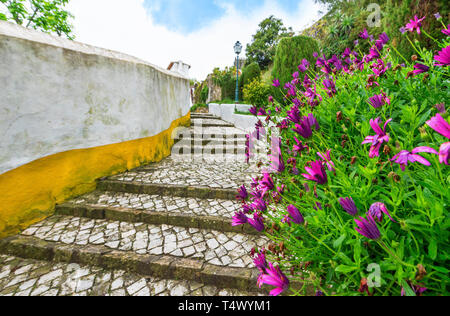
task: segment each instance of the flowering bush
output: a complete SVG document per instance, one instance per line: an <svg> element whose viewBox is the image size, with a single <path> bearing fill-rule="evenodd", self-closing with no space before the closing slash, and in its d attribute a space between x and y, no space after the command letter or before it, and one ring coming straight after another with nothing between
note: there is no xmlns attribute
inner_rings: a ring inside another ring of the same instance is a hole
<svg viewBox="0 0 450 316"><path fill-rule="evenodd" d="M271 163L252 184L251 188L241 187L238 194L244 208L233 219L233 225L247 224L264 233L273 241L267 249L254 249L255 266L260 270L259 285L267 284L275 287L270 294L276 295L285 292L300 296L315 291L318 295L448 295L449 225L449 173L450 129L445 103L450 97L450 55L449 26L444 25L443 39L437 41L441 49L436 53L422 49L418 43L411 43L417 53L410 62L390 45L388 35L384 33L375 41L366 30L360 33L361 40L371 43L369 53L363 54L357 45L353 50L347 48L341 55L328 58L315 53L315 65L301 64L301 76L295 74L292 81L281 88L277 79L273 86L279 87L289 105L285 107L272 102L265 122L258 121L257 127L275 125L278 129L256 134L272 137L272 147L269 152ZM422 20L415 16L404 28L406 38L410 32L420 32Z"/></svg>
<svg viewBox="0 0 450 316"><path fill-rule="evenodd" d="M266 106L270 92L270 88L266 84L262 82L260 78L254 78L251 82L244 86L243 91L244 100L251 103L252 105L259 106Z"/></svg>

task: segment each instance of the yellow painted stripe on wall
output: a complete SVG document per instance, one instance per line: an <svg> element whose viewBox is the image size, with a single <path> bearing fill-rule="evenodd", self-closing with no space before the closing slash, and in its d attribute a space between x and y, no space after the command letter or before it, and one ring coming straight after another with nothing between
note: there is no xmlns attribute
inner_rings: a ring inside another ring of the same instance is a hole
<svg viewBox="0 0 450 316"><path fill-rule="evenodd" d="M16 234L31 225L53 214L56 205L78 196L95 190L97 179L127 171L152 162L157 162L170 155L173 144L172 133L175 128L190 125L190 112L187 115L173 122L168 129L155 136L121 143L86 149L73 150L56 154L42 158L0 175L0 238Z"/></svg>

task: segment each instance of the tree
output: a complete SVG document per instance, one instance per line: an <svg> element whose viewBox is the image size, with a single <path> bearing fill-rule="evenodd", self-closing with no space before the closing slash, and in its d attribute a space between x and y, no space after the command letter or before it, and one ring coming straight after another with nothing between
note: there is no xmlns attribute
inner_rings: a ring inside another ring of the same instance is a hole
<svg viewBox="0 0 450 316"><path fill-rule="evenodd" d="M264 20L259 24L259 28L257 32L253 37L253 40L251 44L247 45L246 49L247 63L249 64L254 62L258 63L261 69L263 70L267 69L272 62L276 52L276 48L278 43L281 38L286 37L293 36L292 28L287 29L284 25L281 19L278 19L273 16L271 16Z"/></svg>
<svg viewBox="0 0 450 316"><path fill-rule="evenodd" d="M6 9L6 13L0 13L0 20L12 21L20 25L42 31L46 33L53 33L59 36L65 36L73 41L74 38L72 26L69 20L74 16L63 8L68 4L69 0L0 0L0 10L4 12L1 8Z"/></svg>

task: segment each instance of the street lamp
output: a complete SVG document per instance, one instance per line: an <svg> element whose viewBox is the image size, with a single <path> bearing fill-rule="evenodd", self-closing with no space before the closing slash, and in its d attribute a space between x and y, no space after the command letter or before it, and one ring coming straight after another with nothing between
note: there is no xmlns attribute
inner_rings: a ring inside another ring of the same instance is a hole
<svg viewBox="0 0 450 316"><path fill-rule="evenodd" d="M234 46L234 50L237 55L236 62L236 75L237 73L236 80L236 89L235 100L236 104L239 103L239 86L238 82L239 78L239 55L242 51L242 45L238 40Z"/></svg>

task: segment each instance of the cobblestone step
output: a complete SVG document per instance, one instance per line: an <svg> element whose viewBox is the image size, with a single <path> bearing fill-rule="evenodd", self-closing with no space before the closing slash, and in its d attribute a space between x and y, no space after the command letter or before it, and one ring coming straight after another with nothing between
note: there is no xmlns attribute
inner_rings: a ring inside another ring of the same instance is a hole
<svg viewBox="0 0 450 316"><path fill-rule="evenodd" d="M185 128L185 127L177 129L173 136L175 140L190 138L205 139L215 138L216 139L236 139L234 138L242 139L246 139L247 133L243 130L232 127L207 127L203 126L203 127L196 126L196 127Z"/></svg>
<svg viewBox="0 0 450 316"><path fill-rule="evenodd" d="M209 143L202 146L188 144L184 143L178 143L173 146L172 151L172 157L183 155L197 154L210 155L240 155L245 160L245 144L238 145L234 144L213 144Z"/></svg>
<svg viewBox="0 0 450 316"><path fill-rule="evenodd" d="M166 195L186 197L195 197L205 199L227 199L234 200L236 196L236 192L237 188L244 184L250 185L252 177L256 177L257 173L256 167L234 161L230 163L223 163L211 161L210 163L204 163L204 161L186 161L169 158L159 163L136 169L135 170L100 180L98 184L98 189L103 191L124 192L142 194L151 194Z"/></svg>
<svg viewBox="0 0 450 316"><path fill-rule="evenodd" d="M191 113L191 119L195 119L198 118L203 119L201 118L208 119L220 119L220 117L218 117L212 114L208 113Z"/></svg>
<svg viewBox="0 0 450 316"><path fill-rule="evenodd" d="M249 253L253 247L262 247L268 242L265 238L235 233L229 233L210 230L192 229L167 225L149 225L141 223L130 223L61 216L54 216L31 227L18 236L8 238L0 241L0 253L30 259L80 264L110 269L119 269L134 273L167 279L180 279L199 282L224 288L233 288L243 290L256 290L256 279L259 273L254 268Z"/></svg>
<svg viewBox="0 0 450 316"><path fill-rule="evenodd" d="M90 218L93 219L102 219L135 223L156 224L154 225L165 224L190 228L212 229L227 232L232 232L252 234L257 234L256 230L248 226L231 226L231 219L235 212L241 208L241 204L235 201L177 197L142 194L135 194L119 192L105 192L97 191L56 207L55 215L61 215Z"/></svg>
<svg viewBox="0 0 450 316"><path fill-rule="evenodd" d="M162 279L146 275L142 275L119 269L112 270L91 266L83 266L76 263L70 263L33 260L4 255L0 255L0 296L123 296L257 296L263 294L255 292L246 292L235 289L222 289L215 286L207 285L194 281Z"/></svg>
<svg viewBox="0 0 450 316"><path fill-rule="evenodd" d="M207 118L192 118L191 116L191 125L203 127L207 128L208 127L234 127L234 125L232 124L219 119Z"/></svg>
<svg viewBox="0 0 450 316"><path fill-rule="evenodd" d="M20 235L0 240L0 272L0 295L201 295L256 295L253 293L267 293L266 288L257 288L258 271L254 267L250 254L251 248L267 246L268 239L249 227L231 227L231 218L240 205L236 202L237 188L244 184L249 185L258 172L255 166L250 167L236 149L232 155L220 155L219 150L230 143L244 148L246 133L211 115L191 115L193 123L204 125L178 129L175 138L180 148L190 144L194 152L201 149L202 155L180 155L112 177L100 179L95 192L57 206L55 215L28 228ZM205 151L212 154L205 157Z"/></svg>

